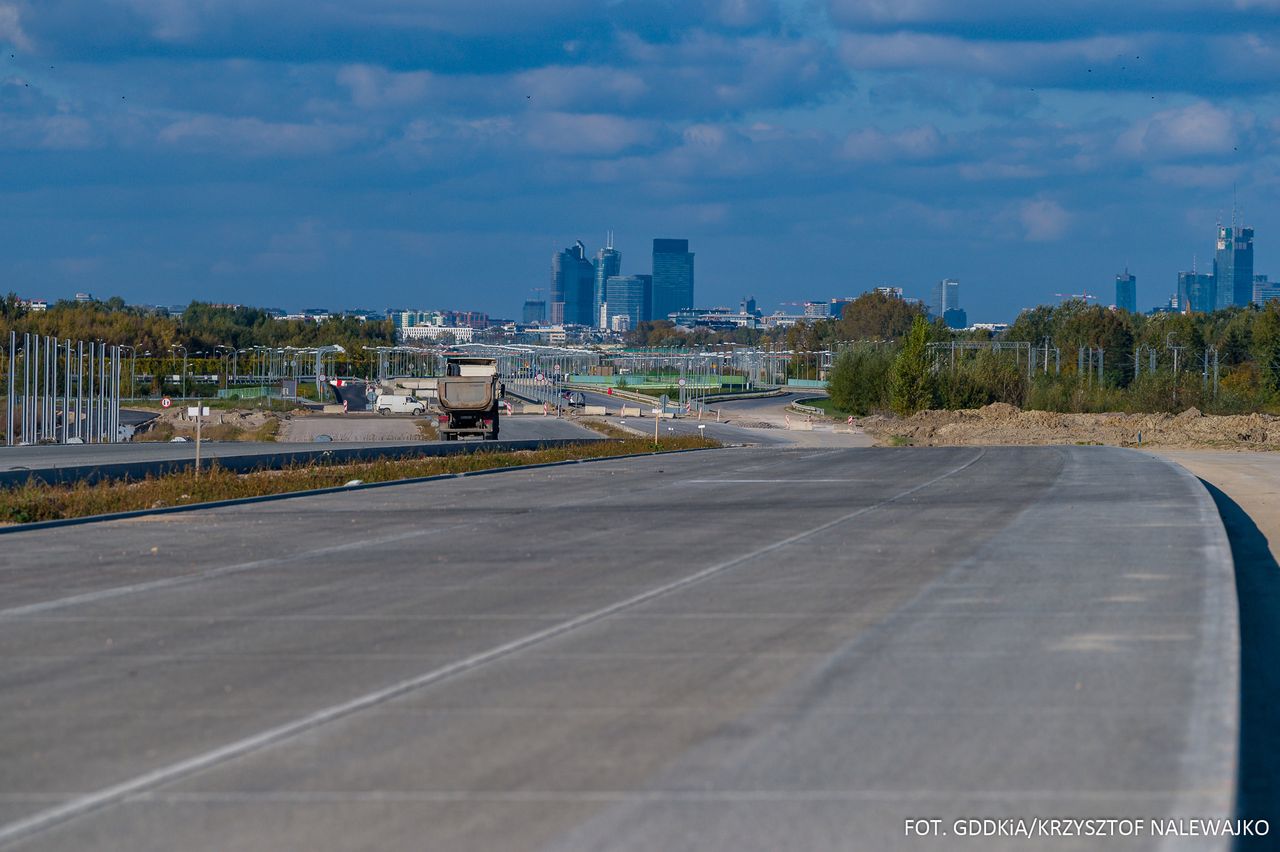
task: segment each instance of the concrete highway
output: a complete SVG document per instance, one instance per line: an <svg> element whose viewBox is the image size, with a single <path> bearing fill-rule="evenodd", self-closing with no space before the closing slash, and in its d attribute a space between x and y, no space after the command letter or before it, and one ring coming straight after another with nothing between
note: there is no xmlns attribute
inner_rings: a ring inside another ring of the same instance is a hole
<svg viewBox="0 0 1280 852"><path fill-rule="evenodd" d="M0 556L0 848L172 850L634 850L1157 849L1154 838L1019 839L904 836L904 820L1000 817L1225 817L1231 815L1237 754L1239 644L1232 565L1222 525L1201 484L1177 467L1140 453L1099 447L874 450L731 449L600 462L4 535ZM1188 849L1228 848L1199 837Z"/></svg>

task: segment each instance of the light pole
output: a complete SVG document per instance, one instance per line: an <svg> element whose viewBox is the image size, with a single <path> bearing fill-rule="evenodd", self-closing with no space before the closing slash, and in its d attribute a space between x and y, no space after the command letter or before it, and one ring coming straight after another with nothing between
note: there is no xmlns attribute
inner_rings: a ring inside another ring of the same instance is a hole
<svg viewBox="0 0 1280 852"><path fill-rule="evenodd" d="M130 373L129 398L136 398L136 386L135 382L136 370L136 346L130 345L119 345L118 350L129 350L131 367Z"/></svg>
<svg viewBox="0 0 1280 852"><path fill-rule="evenodd" d="M182 399L186 399L187 395L186 387L187 365L188 353L186 347L181 345L174 345L170 347L171 351L178 349L182 350L181 390Z"/></svg>

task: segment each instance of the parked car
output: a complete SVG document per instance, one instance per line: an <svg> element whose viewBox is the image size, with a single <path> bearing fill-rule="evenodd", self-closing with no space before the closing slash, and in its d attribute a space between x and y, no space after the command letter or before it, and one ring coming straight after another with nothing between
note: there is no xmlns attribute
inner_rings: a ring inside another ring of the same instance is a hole
<svg viewBox="0 0 1280 852"><path fill-rule="evenodd" d="M426 412L426 403L411 395L402 395L380 394L375 398L374 409L381 415L393 413L410 414L420 416Z"/></svg>

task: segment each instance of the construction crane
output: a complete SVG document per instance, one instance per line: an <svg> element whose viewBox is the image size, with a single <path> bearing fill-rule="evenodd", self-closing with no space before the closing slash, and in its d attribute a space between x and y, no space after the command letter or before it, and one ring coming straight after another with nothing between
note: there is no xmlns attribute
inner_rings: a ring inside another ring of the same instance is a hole
<svg viewBox="0 0 1280 852"><path fill-rule="evenodd" d="M1085 291L1079 294L1071 294L1055 293L1054 295L1064 300L1069 300L1073 299L1085 301L1094 300L1096 301L1098 297L1088 293L1086 289Z"/></svg>

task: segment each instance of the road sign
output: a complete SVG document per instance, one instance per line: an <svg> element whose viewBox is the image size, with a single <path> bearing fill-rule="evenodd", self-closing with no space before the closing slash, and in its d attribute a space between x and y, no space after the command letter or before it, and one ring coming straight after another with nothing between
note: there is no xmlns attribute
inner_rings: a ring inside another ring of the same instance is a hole
<svg viewBox="0 0 1280 852"><path fill-rule="evenodd" d="M665 409L668 404L669 404L670 400L668 395L664 394L659 397L659 404Z"/></svg>
<svg viewBox="0 0 1280 852"><path fill-rule="evenodd" d="M683 388L686 384L686 379L682 377L678 381L678 385Z"/></svg>
<svg viewBox="0 0 1280 852"><path fill-rule="evenodd" d="M320 374L317 378L320 383L323 383L327 381L327 376L324 374Z"/></svg>
<svg viewBox="0 0 1280 852"><path fill-rule="evenodd" d="M172 400L168 397L164 397L161 401L162 408L166 409L172 406Z"/></svg>
<svg viewBox="0 0 1280 852"><path fill-rule="evenodd" d="M542 383L546 381L546 377L543 373L539 372L536 376L536 380L538 383Z"/></svg>
<svg viewBox="0 0 1280 852"><path fill-rule="evenodd" d="M197 406L188 407L187 411L187 415L191 417L204 416L209 416L210 411L209 407Z"/></svg>

